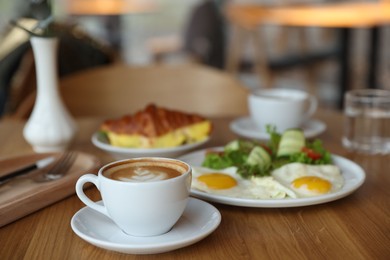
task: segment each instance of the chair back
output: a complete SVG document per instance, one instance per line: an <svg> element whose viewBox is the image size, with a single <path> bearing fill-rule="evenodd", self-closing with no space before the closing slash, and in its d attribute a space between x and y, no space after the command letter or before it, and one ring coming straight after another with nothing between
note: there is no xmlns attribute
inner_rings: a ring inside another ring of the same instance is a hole
<svg viewBox="0 0 390 260"><path fill-rule="evenodd" d="M116 117L135 112L142 109L147 105L151 103L168 108L181 110L185 112L197 113L206 116L237 116L247 114L247 89L231 76L225 72L212 68L194 64L182 65L133 67L121 64L91 69L65 77L60 81L62 98L73 117L100 116L109 118Z"/></svg>

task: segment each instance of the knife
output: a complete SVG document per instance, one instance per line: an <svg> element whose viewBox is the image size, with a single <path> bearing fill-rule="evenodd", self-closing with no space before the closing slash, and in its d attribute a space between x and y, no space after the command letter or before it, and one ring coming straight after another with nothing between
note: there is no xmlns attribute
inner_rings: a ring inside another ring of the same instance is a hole
<svg viewBox="0 0 390 260"><path fill-rule="evenodd" d="M44 168L50 164L55 160L55 157L54 156L50 156L39 160L22 168L8 173L3 176L0 177L0 184L1 184L11 179L28 173L36 169L40 169Z"/></svg>

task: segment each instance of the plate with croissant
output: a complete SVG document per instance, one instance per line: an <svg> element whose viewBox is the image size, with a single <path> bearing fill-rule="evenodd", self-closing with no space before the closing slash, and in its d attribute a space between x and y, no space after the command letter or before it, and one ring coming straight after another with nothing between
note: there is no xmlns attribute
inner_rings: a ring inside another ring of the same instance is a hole
<svg viewBox="0 0 390 260"><path fill-rule="evenodd" d="M129 114L117 119L109 119L103 122L97 132L92 135L92 143L97 147L109 153L116 159L121 159L137 157L176 157L188 152L193 149L197 148L209 141L213 126L211 121L197 114L186 113L176 110L169 109L150 104L144 109L133 114Z"/></svg>

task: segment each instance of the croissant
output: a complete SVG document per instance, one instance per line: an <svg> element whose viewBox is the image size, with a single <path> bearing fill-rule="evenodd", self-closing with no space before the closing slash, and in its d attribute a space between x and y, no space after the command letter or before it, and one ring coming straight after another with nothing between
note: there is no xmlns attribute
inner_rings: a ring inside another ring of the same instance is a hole
<svg viewBox="0 0 390 260"><path fill-rule="evenodd" d="M194 143L205 139L211 134L212 128L212 123L208 120L201 116L196 114L191 114L156 106L155 104L150 104L143 110L139 111L132 115L126 115L118 119L105 120L99 129L106 134L111 145L123 147L144 148L158 148L178 146L187 143Z"/></svg>

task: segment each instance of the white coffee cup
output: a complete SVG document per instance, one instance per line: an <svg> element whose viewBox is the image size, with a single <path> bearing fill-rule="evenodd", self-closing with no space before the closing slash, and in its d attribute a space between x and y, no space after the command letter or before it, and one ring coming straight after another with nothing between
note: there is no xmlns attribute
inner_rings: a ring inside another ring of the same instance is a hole
<svg viewBox="0 0 390 260"><path fill-rule="evenodd" d="M249 110L251 118L257 127L262 131L266 131L266 126L269 125L275 126L278 132L282 132L290 128L298 128L311 117L318 107L318 102L315 96L311 95L304 91L293 89L288 89L276 88L274 89L258 89L254 91L249 95L248 100Z"/></svg>
<svg viewBox="0 0 390 260"><path fill-rule="evenodd" d="M80 177L76 184L76 192L81 201L91 208L107 216L123 231L127 234L135 236L154 236L163 234L169 231L179 219L184 211L188 200L190 191L192 170L189 165L181 161L173 159L152 157L148 158L146 157L129 159L113 162L102 167L99 171L97 176L93 174L86 174ZM83 190L84 184L90 182L97 187L101 194L103 205L94 202L87 197ZM165 178L164 174L171 174L172 172L179 175L171 177ZM132 172L132 176L123 176Z"/></svg>

